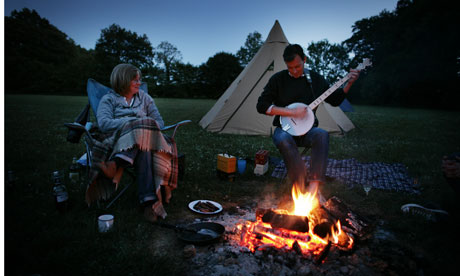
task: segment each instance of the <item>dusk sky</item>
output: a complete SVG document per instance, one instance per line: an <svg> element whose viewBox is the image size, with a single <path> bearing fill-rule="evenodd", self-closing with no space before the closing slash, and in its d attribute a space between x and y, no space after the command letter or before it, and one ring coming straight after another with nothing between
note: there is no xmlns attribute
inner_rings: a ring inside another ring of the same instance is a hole
<svg viewBox="0 0 460 276"><path fill-rule="evenodd" d="M305 47L311 42L327 39L332 43L339 43L352 36L352 25L358 20L376 15L385 9L392 12L395 8L398 0L302 0L298 1L284 0L190 0L162 1L152 0L148 1L138 0L131 1L107 0L80 0L76 1L54 0L5 0L4 15L9 16L12 10L21 10L25 7L36 11L81 46L87 49L94 49L97 40L100 36L101 30L115 23L128 30L141 35L146 34L154 48L162 41L167 41L175 46L182 54L182 62L200 65L217 53L222 51L235 54L244 43L248 34L257 31L262 34L264 40L277 19L290 43L298 43Z"/></svg>

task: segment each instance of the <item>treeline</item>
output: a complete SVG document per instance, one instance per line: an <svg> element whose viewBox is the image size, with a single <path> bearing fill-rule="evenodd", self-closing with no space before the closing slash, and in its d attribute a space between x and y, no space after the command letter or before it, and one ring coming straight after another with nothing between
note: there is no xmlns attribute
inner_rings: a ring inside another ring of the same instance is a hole
<svg viewBox="0 0 460 276"><path fill-rule="evenodd" d="M399 0L394 12L383 11L378 15L355 22L353 26L353 35L343 43L349 51L355 54L353 61L354 65L365 57L372 58L373 67L364 78L359 81L354 94L350 95L352 102L363 102L373 104L396 105L410 107L451 108L460 110L460 34L460 11L454 1L442 0Z"/></svg>
<svg viewBox="0 0 460 276"><path fill-rule="evenodd" d="M10 16L5 16L5 92L10 93L78 95L86 95L86 82L88 78L93 78L109 87L109 77L114 66L120 63L132 63L142 70L143 80L148 83L149 93L158 97L205 98L218 98L238 75L247 61L251 59L263 43L260 34L256 32L249 34L246 43L235 55L230 53L222 52L217 53L200 66L183 63L180 51L173 45L166 41L161 42L157 47L153 47L146 35L140 35L114 24L102 30L94 50L88 50L79 46L70 38L54 26L46 19L41 17L36 11L25 8L20 11L13 11Z"/></svg>
<svg viewBox="0 0 460 276"><path fill-rule="evenodd" d="M135 64L143 71L143 80L149 84L149 93L156 97L218 98L252 58L263 43L262 36L257 32L249 34L244 44L236 54L223 52L217 53L199 66L183 63L180 51L166 40L153 47L147 37L125 29L115 24L103 29L94 50L88 50L80 47L70 38L32 10L24 9L5 17L5 92L10 93L85 94L86 79L93 78L107 85L111 70L118 63L125 62ZM332 83L361 62L363 58L371 58L373 65L354 85L348 99L354 103L416 107L447 108L459 109L460 59L459 30L460 14L453 1L443 0L399 0L395 11L383 11L377 15L357 21L352 27L353 33L351 37L340 44L332 44L325 40L310 43L307 48L309 66L322 74Z"/></svg>

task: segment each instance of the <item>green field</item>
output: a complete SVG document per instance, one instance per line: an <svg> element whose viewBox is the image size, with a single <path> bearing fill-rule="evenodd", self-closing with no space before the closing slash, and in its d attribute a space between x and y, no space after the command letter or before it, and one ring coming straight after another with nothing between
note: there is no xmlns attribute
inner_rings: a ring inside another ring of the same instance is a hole
<svg viewBox="0 0 460 276"><path fill-rule="evenodd" d="M116 226L112 232L104 235L97 233L97 215L108 212L96 206L89 208L84 201L85 185L67 185L70 195L71 207L68 213L61 215L55 209L52 194L51 173L55 170L67 170L73 157L84 154L84 143L74 144L66 142L67 131L63 124L74 120L87 101L87 97L5 95L5 171L13 170L16 182L5 186L5 257L6 275L28 275L36 273L42 275L142 275L160 271L159 275L186 274L187 264L179 254L184 246L171 231L157 228L145 222L138 208L135 185L108 211L116 216ZM355 112L347 113L357 128L342 137L331 137L330 157L336 159L354 158L362 162L383 162L404 164L421 185L421 196L373 189L367 198L360 186L350 189L335 181L328 182L322 190L326 198L336 194L358 213L376 221L384 221L387 226L409 250L422 254L429 263L424 264L426 274L455 272L457 230L453 226L458 217L458 200L444 180L440 168L442 155L460 151L460 113L447 111L364 106L355 106ZM220 202L225 206L256 200L265 193L274 192L278 197L290 192L288 187L280 187L279 180L267 175L258 178L249 172L253 167L249 166L247 172L233 182L221 181L216 178L216 154L224 153L253 158L258 149L268 149L273 156L279 156L269 137L222 135L207 132L198 125L200 119L215 102L211 100L163 99L155 100L167 124L190 118L194 123L182 127L176 137L179 150L186 155L185 180L179 183L179 189L174 192L172 202L167 208L169 223L193 221L194 215L186 207L191 200L206 198ZM404 203L435 204L451 212L452 220L441 223L432 223L415 216L402 215L400 207Z"/></svg>

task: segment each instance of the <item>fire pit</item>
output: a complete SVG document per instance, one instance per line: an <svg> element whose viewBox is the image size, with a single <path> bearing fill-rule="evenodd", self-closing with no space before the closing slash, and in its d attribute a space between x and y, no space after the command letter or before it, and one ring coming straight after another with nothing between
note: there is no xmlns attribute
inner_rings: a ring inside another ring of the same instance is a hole
<svg viewBox="0 0 460 276"><path fill-rule="evenodd" d="M335 246L342 250L351 250L354 244L353 237L361 231L367 225L362 220L358 220L348 207L335 197L331 198L324 206L320 205L316 196L316 191L312 194L301 192L297 185L293 185L292 193L292 197L294 204L292 210L276 209L256 209L256 221L247 221L237 226L238 230L241 231L239 244L253 252L273 247L285 251L292 250L298 253L306 256L313 255L319 264L323 260L329 251L331 246ZM345 222L345 224L341 223L341 220Z"/></svg>
<svg viewBox="0 0 460 276"><path fill-rule="evenodd" d="M394 234L385 229L383 220L374 221L371 226L369 221L353 212L349 206L335 196L320 205L315 194L302 193L294 184L291 198L282 201L269 195L263 200L250 198L242 205L225 206L222 215L206 219L222 224L226 229L224 237L217 243L204 247L197 247L190 261L189 275L342 275L403 275L420 273L424 260L402 246Z"/></svg>
<svg viewBox="0 0 460 276"><path fill-rule="evenodd" d="M226 231L223 239L216 243L206 246L196 247L196 251L193 257L187 257L190 265L187 275L333 275L400 275L415 274L419 268L417 257L403 249L392 233L385 229L385 223L377 220L370 228L368 221L353 213L348 206L337 197L333 197L311 211L311 216L305 216L293 214L281 209L290 209L282 205L276 205L280 202L269 194L259 199L248 198L238 203L229 202L223 206L224 210L221 214L204 220L217 222L225 226ZM296 222L288 226L278 227L278 223L287 220ZM339 235L339 242L335 244L332 232L337 233L340 228L342 232ZM319 225L325 230L326 236L317 233ZM333 221L326 228L323 223L327 221ZM280 244L275 243L276 238L282 240ZM346 237L352 243L344 243ZM311 247L302 247L303 242ZM296 230L287 229L293 225ZM308 230L306 230L305 222L308 222ZM268 217L277 217L274 221ZM407 263L414 264L407 267ZM336 221L340 221L339 227Z"/></svg>

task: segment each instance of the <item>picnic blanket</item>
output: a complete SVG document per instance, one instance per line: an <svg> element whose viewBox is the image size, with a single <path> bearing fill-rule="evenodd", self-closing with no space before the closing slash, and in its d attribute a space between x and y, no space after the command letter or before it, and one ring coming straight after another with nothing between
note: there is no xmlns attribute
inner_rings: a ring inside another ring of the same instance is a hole
<svg viewBox="0 0 460 276"><path fill-rule="evenodd" d="M108 199L115 191L117 187L114 183L103 174L99 168L99 164L108 160L116 154L122 151L137 147L141 150L146 151L150 151L152 155L153 164L152 168L154 177L156 193L161 202L169 202L172 190L177 189L178 166L177 151L176 144L173 138L163 134L159 129L155 120L148 118L140 118L129 121L114 132L110 134L104 134L96 131L93 136L94 139L90 139L90 143L92 151L92 162L90 168L89 181L86 193L86 201L89 205L95 201L102 199ZM161 198L160 187L164 187L165 194L165 198Z"/></svg>
<svg viewBox="0 0 460 276"><path fill-rule="evenodd" d="M326 177L332 178L338 180L346 185L350 188L353 188L356 184L361 185L370 180L373 188L380 189L420 194L419 186L415 183L413 178L409 176L407 169L403 164L397 163L390 164L381 162L367 163L361 163L353 158L341 160L328 159L328 162L326 172ZM287 175L287 171L283 160L281 160L272 172L272 177L283 178ZM303 159L308 172L310 168L310 156L302 156Z"/></svg>

